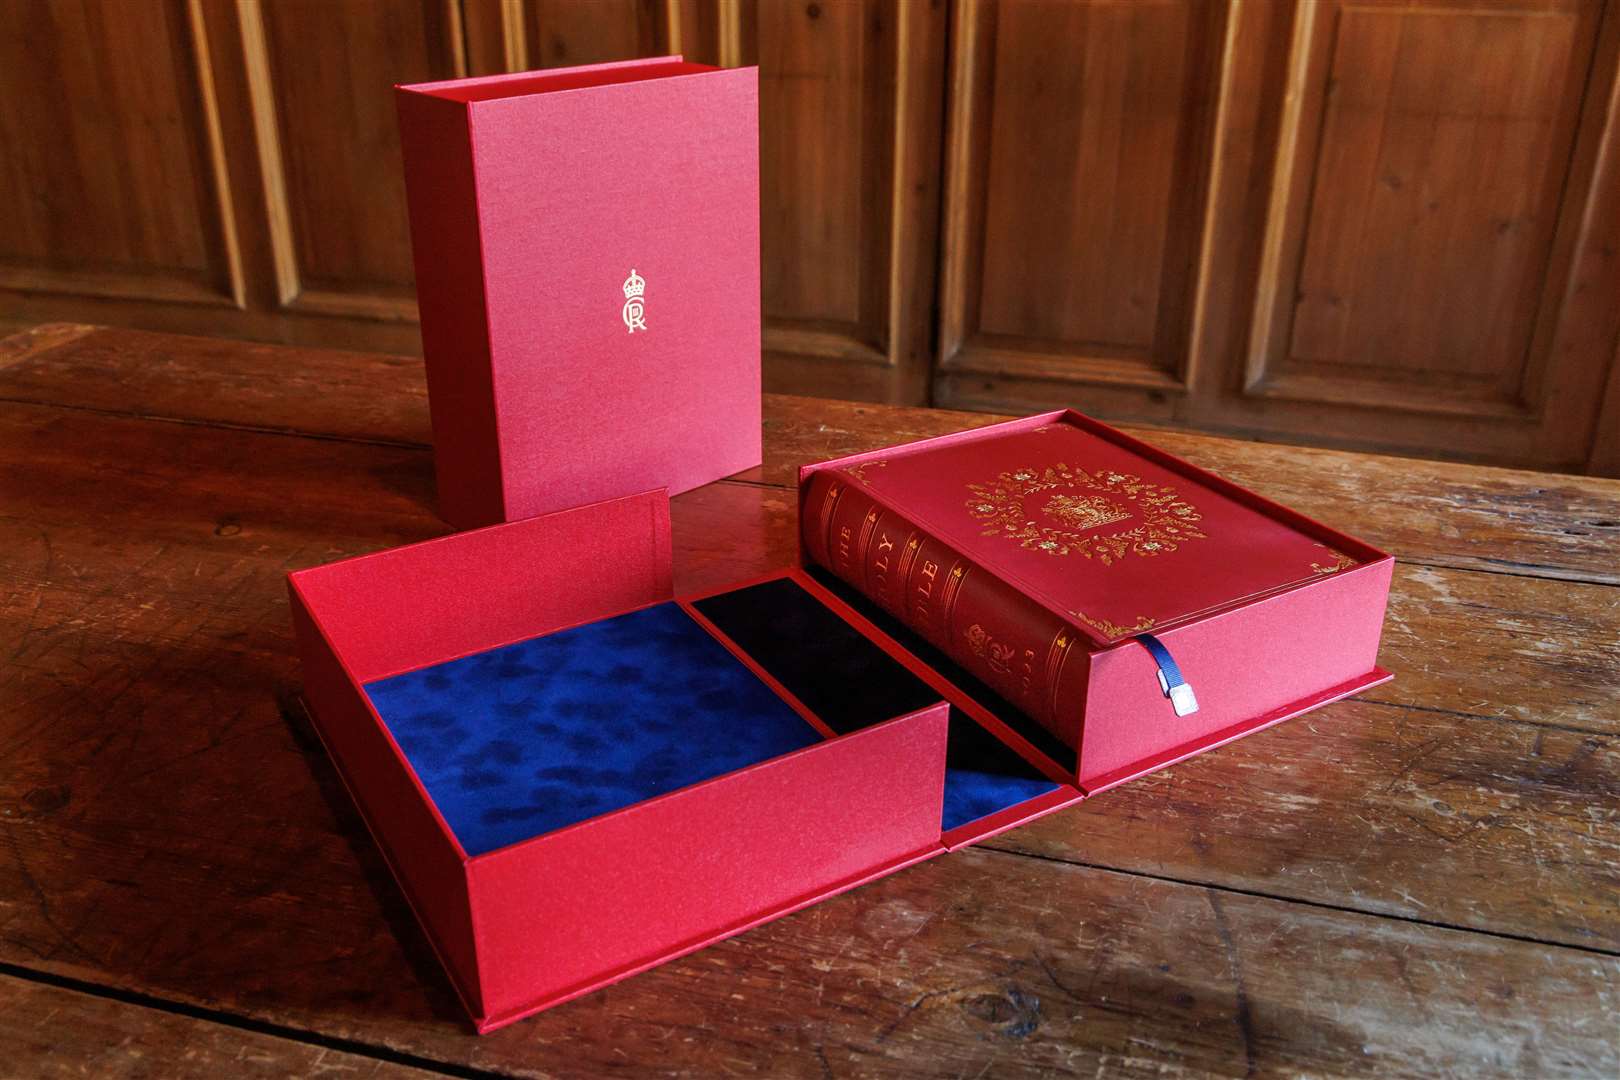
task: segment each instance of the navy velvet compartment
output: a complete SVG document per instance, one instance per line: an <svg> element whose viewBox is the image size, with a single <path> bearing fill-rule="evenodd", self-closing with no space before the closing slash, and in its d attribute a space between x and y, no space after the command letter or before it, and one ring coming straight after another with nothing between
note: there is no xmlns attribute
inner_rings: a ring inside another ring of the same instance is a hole
<svg viewBox="0 0 1620 1080"><path fill-rule="evenodd" d="M692 605L836 733L844 734L927 707L943 697L789 578L777 578L698 600Z"/></svg>
<svg viewBox="0 0 1620 1080"><path fill-rule="evenodd" d="M967 824L994 813L1058 789L1061 785L1048 779L969 717L952 706L947 743L947 770L942 817L942 832Z"/></svg>
<svg viewBox="0 0 1620 1080"><path fill-rule="evenodd" d="M699 600L692 605L836 732L843 734L919 709L942 699L941 695L789 578L780 578ZM1058 789L1061 785L1050 780L954 706L950 712L942 832Z"/></svg>
<svg viewBox="0 0 1620 1080"><path fill-rule="evenodd" d="M369 683L364 689L468 855L482 853L821 742L821 735L675 603L667 603Z"/></svg>

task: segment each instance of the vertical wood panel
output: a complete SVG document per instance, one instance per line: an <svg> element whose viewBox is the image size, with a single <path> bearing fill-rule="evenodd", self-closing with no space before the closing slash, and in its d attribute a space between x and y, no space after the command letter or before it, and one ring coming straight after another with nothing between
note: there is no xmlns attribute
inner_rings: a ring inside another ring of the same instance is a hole
<svg viewBox="0 0 1620 1080"><path fill-rule="evenodd" d="M594 63L668 53L667 12L661 0L526 0L524 25L527 68L544 68Z"/></svg>
<svg viewBox="0 0 1620 1080"><path fill-rule="evenodd" d="M1307 164L1286 196L1292 203L1279 221L1283 264L1261 298L1262 346L1248 380L1256 393L1296 375L1317 379L1314 391L1330 395L1332 380L1444 387L1450 401L1477 399L1495 408L1520 406L1549 249L1558 220L1594 38L1590 6L1472 9L1340 6L1319 13L1295 90L1302 102L1297 160ZM1345 388L1345 393L1376 394L1376 387Z"/></svg>
<svg viewBox="0 0 1620 1080"><path fill-rule="evenodd" d="M1228 4L1195 0L1091 0L1069 4L964 0L955 38L942 316L942 369L941 396L954 404L1007 404L996 385L1003 377L1070 384L1089 382L1138 387L1164 402L1188 378L1196 264L1202 232L1206 163Z"/></svg>
<svg viewBox="0 0 1620 1080"><path fill-rule="evenodd" d="M0 26L0 170L0 287L193 303L235 304L240 291L228 192L223 174L206 57L188 6L178 1L146 5L146 18L132 19L115 7L56 0L28 0L9 9Z"/></svg>
<svg viewBox="0 0 1620 1080"><path fill-rule="evenodd" d="M452 77L462 69L454 10L441 0L367 0L338 4L314 0L242 4L249 78L255 81L253 100L268 183L269 224L284 301L294 307L340 314L414 319L413 280L392 88L395 83Z"/></svg>
<svg viewBox="0 0 1620 1080"><path fill-rule="evenodd" d="M1204 404L1197 416L1217 423L1358 445L1448 453L1568 469L1586 463L1612 350L1606 323L1585 294L1620 295L1613 222L1603 208L1613 197L1598 181L1615 151L1611 137L1617 37L1615 5L1571 0L1399 3L1361 0L1304 7L1295 32L1250 342L1238 394Z"/></svg>
<svg viewBox="0 0 1620 1080"><path fill-rule="evenodd" d="M1184 3L1006 6L997 21L988 114L989 133L979 328L983 332L1102 344L1149 353L1152 349L1168 238L1176 146L1188 80L1189 9Z"/></svg>
<svg viewBox="0 0 1620 1080"><path fill-rule="evenodd" d="M761 67L761 242L767 254L763 307L768 319L826 324L880 350L882 328L873 318L882 294L863 302L887 261L879 200L861 197L865 191L883 192L891 159L882 143L892 107L881 96L892 76L892 48L882 39L894 31L881 16L859 4L764 4L759 13L758 56Z"/></svg>
<svg viewBox="0 0 1620 1080"><path fill-rule="evenodd" d="M467 32L469 72L477 75L606 62L675 53L700 62L714 62L715 0L463 0Z"/></svg>
<svg viewBox="0 0 1620 1080"><path fill-rule="evenodd" d="M1598 151L1591 188L1593 193L1583 223L1583 230L1566 294L1561 340L1555 346L1576 365L1599 367L1606 356L1609 367L1607 384L1598 413L1586 464L1587 471L1597 475L1620 477L1620 299L1620 179L1620 73L1606 85L1594 80L1592 95L1606 99L1607 120ZM1612 23L1620 24L1620 13L1616 13ZM1610 25L1619 37L1620 25Z"/></svg>
<svg viewBox="0 0 1620 1080"><path fill-rule="evenodd" d="M945 25L943 4L886 0L838 3L806 2L751 5L754 34L741 33L741 63L758 62L761 86L761 210L767 387L774 389L834 393L870 400L925 401L932 356L929 328L934 275Z"/></svg>
<svg viewBox="0 0 1620 1080"><path fill-rule="evenodd" d="M1237 433L1570 468L1609 460L1597 415L1614 357L1620 275L1612 130L1620 25L1615 3L1580 0L1328 0L1318 3L1086 2L1059 6L1018 0L963 0L955 19L938 401L1011 410L1072 404L1111 418L1189 423Z"/></svg>

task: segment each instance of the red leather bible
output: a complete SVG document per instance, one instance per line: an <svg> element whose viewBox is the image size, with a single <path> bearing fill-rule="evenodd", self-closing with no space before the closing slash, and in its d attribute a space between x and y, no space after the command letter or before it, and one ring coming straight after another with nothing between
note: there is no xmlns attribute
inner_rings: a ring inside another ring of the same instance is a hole
<svg viewBox="0 0 1620 1080"><path fill-rule="evenodd" d="M805 554L954 662L1072 751L1113 726L1164 730L1166 739L1131 737L1128 752L1098 744L1091 764L1139 759L1146 744L1172 741L1215 716L1234 723L1373 672L1384 603L1375 578L1388 579L1389 557L1077 413L1055 413L816 466L805 472L801 519ZM1172 688L1155 679L1156 649L1170 653L1192 691L1171 709L1129 705L1138 716L1104 715L1097 676L1113 654L1135 658L1147 671L1142 684L1168 699ZM1309 605L1280 603L1267 612L1299 605L1298 621L1255 617L1265 604L1359 570L1374 594L1355 606L1319 592Z"/></svg>

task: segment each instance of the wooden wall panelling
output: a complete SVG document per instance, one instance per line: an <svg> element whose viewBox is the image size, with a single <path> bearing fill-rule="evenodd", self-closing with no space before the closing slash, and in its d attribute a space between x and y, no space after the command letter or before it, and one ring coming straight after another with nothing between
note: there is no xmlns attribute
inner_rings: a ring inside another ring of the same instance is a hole
<svg viewBox="0 0 1620 1080"><path fill-rule="evenodd" d="M739 17L753 19L754 33L741 32L741 62L760 64L762 265L766 388L908 404L926 402L933 355L931 328L935 280L946 20L943 3L900 0L842 3L812 1L738 6Z"/></svg>
<svg viewBox="0 0 1620 1080"><path fill-rule="evenodd" d="M1232 5L1221 0L1106 0L1053 4L961 0L953 34L937 399L943 404L1012 411L1069 403L1098 412L1169 419L1196 370L1191 348L1198 265L1206 215L1207 165Z"/></svg>
<svg viewBox="0 0 1620 1080"><path fill-rule="evenodd" d="M1093 0L1066 5L962 0L953 32L937 401L1013 411L1072 404L1117 419L1176 422L1254 435L1561 468L1613 468L1620 403L1598 416L1620 326L1620 186L1615 185L1616 4L1609 0L1365 0L1303 4Z"/></svg>
<svg viewBox="0 0 1620 1080"><path fill-rule="evenodd" d="M140 5L21 0L0 25L0 76L8 107L0 131L0 184L18 184L18 198L7 194L0 243L0 319L84 321L398 352L419 352L391 88L393 81L456 73L462 65L460 0L367 0L335 5L309 0L158 0Z"/></svg>
<svg viewBox="0 0 1620 1080"><path fill-rule="evenodd" d="M1587 472L1599 476L1620 477L1620 344L1616 344L1618 349L1612 359L1608 383L1587 465Z"/></svg>
<svg viewBox="0 0 1620 1080"><path fill-rule="evenodd" d="M231 309L241 304L244 286L209 51L197 2L153 4L144 18L130 19L117 6L33 0L9 9L0 25L0 144L0 288L7 296L1 311L20 311L38 300L85 297Z"/></svg>
<svg viewBox="0 0 1620 1080"><path fill-rule="evenodd" d="M681 27L696 22L695 7L713 8L713 0L464 0L469 68L471 74L488 74L594 63L690 51L690 43L681 41ZM712 63L693 51L690 58Z"/></svg>
<svg viewBox="0 0 1620 1080"><path fill-rule="evenodd" d="M486 74L677 53L692 61L734 67L740 54L740 34L752 31L751 21L735 0L515 0L463 0L469 74Z"/></svg>
<svg viewBox="0 0 1620 1080"><path fill-rule="evenodd" d="M238 5L257 145L264 172L267 224L280 303L292 309L345 316L415 322L416 310L403 181L392 88L395 83L454 77L465 73L458 5L440 0L373 0L335 4L320 0L244 0Z"/></svg>
<svg viewBox="0 0 1620 1080"><path fill-rule="evenodd" d="M1406 451L1449 453L1559 468L1584 467L1612 349L1614 297L1619 294L1612 186L1593 183L1599 174L1614 176L1615 7L1581 0L1505 0L1495 3L1357 1L1302 5L1297 12L1272 174L1273 184L1248 346L1221 399L1201 401L1189 415L1210 425Z"/></svg>
<svg viewBox="0 0 1620 1080"><path fill-rule="evenodd" d="M1565 332L1557 347L1571 358L1565 362L1598 366L1608 357L1608 382L1598 414L1586 464L1589 473L1620 478L1620 62L1606 86L1595 79L1588 95L1606 95L1606 121L1595 164L1582 235L1567 294L1568 309L1562 324ZM1610 10L1609 30L1610 36L1620 33L1620 10Z"/></svg>
<svg viewBox="0 0 1620 1080"><path fill-rule="evenodd" d="M775 390L1018 411L1069 403L1112 418L1181 423L1255 435L1620 474L1620 138L1618 0L1073 0L792 0L153 0L149 6L18 0L0 28L0 322L90 321L397 352L419 351L391 83L678 51L703 62L761 65L763 286L766 386Z"/></svg>

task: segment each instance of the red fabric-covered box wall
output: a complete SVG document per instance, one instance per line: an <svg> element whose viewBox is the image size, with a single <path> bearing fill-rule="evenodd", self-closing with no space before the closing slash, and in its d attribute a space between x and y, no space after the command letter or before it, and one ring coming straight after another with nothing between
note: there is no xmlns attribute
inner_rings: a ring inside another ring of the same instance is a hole
<svg viewBox="0 0 1620 1080"><path fill-rule="evenodd" d="M660 491L477 530L294 573L289 584L308 705L315 727L479 1029L483 1032L872 879L1066 806L1082 796L1051 769L1008 747L964 711L969 699L817 582L795 568L672 602L667 499ZM671 756L696 739L699 754L728 755L727 742L705 750L700 737L729 723L766 727L761 710L741 713L667 637L676 623L721 649L747 683L800 730L797 740L684 776L661 776L668 761L654 753L610 782L649 789L605 807L587 798L621 744L685 716L687 726L660 745ZM546 806L518 806L543 820L486 828L492 804L476 791L501 781L488 756L505 754L526 780L548 774L524 754L551 741L576 739L587 767L546 788L544 800L582 803L566 823L544 822ZM538 713L501 688L523 687L526 664L549 686L580 680L584 695ZM500 740L445 754L433 742L462 722L502 724ZM663 612L673 618L633 632L656 642L651 652L637 653L638 638L597 631ZM652 677L655 711L636 713L631 684L644 672ZM592 632L589 649L513 654ZM432 708L401 708L400 685L427 690ZM567 714L583 719L565 730L554 723ZM680 697L697 678L699 697Z"/></svg>
<svg viewBox="0 0 1620 1080"><path fill-rule="evenodd" d="M525 517L659 487L679 492L758 464L761 457L757 69L714 69L674 57L396 87L442 514L460 529Z"/></svg>
<svg viewBox="0 0 1620 1080"><path fill-rule="evenodd" d="M571 823L486 850L476 849L447 815L450 804L430 794L423 762L432 758L379 715L377 687L425 665L493 655L513 641L536 640L618 613L670 606L668 499L659 491L364 556L290 575L290 591L311 719L480 1031L488 1030L940 851L940 813L946 745L946 707L937 694L917 699L917 707L848 732L807 731L801 747L598 813L586 808ZM715 635L753 672L759 669L721 634ZM775 686L785 708L802 706ZM612 711L614 698L595 695L603 710ZM677 681L686 673L664 670L659 677Z"/></svg>

